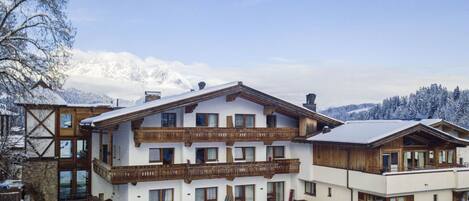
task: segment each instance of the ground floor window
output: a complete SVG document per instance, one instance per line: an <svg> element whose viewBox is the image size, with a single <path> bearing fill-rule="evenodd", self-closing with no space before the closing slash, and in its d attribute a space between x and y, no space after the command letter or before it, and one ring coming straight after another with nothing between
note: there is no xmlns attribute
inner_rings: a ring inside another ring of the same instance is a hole
<svg viewBox="0 0 469 201"><path fill-rule="evenodd" d="M62 200L66 200L70 198L71 197L72 189L72 171L60 171L59 176L59 199Z"/></svg>
<svg viewBox="0 0 469 201"><path fill-rule="evenodd" d="M149 191L149 195L150 201L174 201L174 190L172 189L159 189L155 190L151 190Z"/></svg>
<svg viewBox="0 0 469 201"><path fill-rule="evenodd" d="M267 201L284 201L284 182L268 182L267 189Z"/></svg>
<svg viewBox="0 0 469 201"><path fill-rule="evenodd" d="M77 171L69 170L59 171L59 200L63 200L78 199L86 198L89 193L88 191L89 177L89 172L86 170L75 170Z"/></svg>
<svg viewBox="0 0 469 201"><path fill-rule="evenodd" d="M305 181L305 194L315 196L316 194L316 183L307 181Z"/></svg>
<svg viewBox="0 0 469 201"><path fill-rule="evenodd" d="M212 187L208 188L196 188L195 193L195 201L217 201L217 187Z"/></svg>
<svg viewBox="0 0 469 201"><path fill-rule="evenodd" d="M256 199L254 198L255 192L255 185L238 185L240 186L235 186L235 201L253 201Z"/></svg>
<svg viewBox="0 0 469 201"><path fill-rule="evenodd" d="M359 192L358 195L358 201L413 201L413 195L409 196L405 196L397 197L386 198L378 196L368 194Z"/></svg>

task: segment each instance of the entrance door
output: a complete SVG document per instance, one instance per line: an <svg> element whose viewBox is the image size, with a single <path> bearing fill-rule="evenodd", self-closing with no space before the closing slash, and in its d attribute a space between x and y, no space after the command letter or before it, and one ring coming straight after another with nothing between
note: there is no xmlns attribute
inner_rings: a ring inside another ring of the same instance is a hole
<svg viewBox="0 0 469 201"><path fill-rule="evenodd" d="M387 153L382 155L382 170L385 172L394 172L398 171L398 153L396 152L392 152L394 153Z"/></svg>
<svg viewBox="0 0 469 201"><path fill-rule="evenodd" d="M205 163L205 153L204 149L196 149L196 163L199 164Z"/></svg>
<svg viewBox="0 0 469 201"><path fill-rule="evenodd" d="M284 182L268 182L267 191L267 201L284 201Z"/></svg>

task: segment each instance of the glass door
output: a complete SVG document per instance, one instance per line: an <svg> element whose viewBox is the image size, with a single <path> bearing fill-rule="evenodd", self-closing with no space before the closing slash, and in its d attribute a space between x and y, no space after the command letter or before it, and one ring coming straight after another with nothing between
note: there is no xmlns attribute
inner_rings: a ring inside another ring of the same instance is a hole
<svg viewBox="0 0 469 201"><path fill-rule="evenodd" d="M284 201L284 182L268 182L267 191L267 201Z"/></svg>

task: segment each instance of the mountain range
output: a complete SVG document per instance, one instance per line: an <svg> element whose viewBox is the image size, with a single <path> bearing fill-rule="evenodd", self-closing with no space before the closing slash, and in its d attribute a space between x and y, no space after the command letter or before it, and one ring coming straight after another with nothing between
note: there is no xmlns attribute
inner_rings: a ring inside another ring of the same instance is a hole
<svg viewBox="0 0 469 201"><path fill-rule="evenodd" d="M135 100L142 97L144 91L149 90L163 91L166 93L177 93L190 90L192 86L188 79L183 76L176 70L179 65L185 65L177 62L165 61L154 58L150 58L142 59L132 54L123 52L119 53L109 52L97 52L74 50L74 55L65 73L68 77L65 84L64 88L75 88L83 91L106 95L110 97L121 97L131 100Z"/></svg>

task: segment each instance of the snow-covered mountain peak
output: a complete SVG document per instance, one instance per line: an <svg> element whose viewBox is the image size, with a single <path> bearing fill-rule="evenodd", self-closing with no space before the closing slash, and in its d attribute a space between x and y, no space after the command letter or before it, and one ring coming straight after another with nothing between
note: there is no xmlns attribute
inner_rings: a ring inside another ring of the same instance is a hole
<svg viewBox="0 0 469 201"><path fill-rule="evenodd" d="M164 95L190 90L192 86L188 79L175 70L186 64L180 62L166 61L154 58L147 58L143 59L130 53L122 52L117 53L113 52L95 52L75 50L73 58L66 73L69 77L65 87L72 87L96 93L103 93L112 97L118 97L130 99L139 99L145 90L162 90Z"/></svg>

